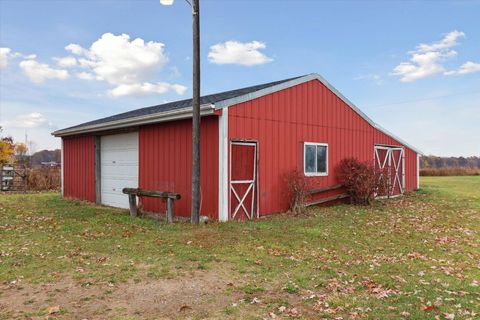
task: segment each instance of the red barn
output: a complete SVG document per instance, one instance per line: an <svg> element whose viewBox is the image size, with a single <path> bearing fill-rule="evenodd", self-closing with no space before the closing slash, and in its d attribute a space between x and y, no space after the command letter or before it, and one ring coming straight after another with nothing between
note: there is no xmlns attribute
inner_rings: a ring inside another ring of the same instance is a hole
<svg viewBox="0 0 480 320"><path fill-rule="evenodd" d="M223 221L256 217L286 211L289 203L284 178L285 174L295 169L303 173L314 187L325 187L337 184L333 168L345 157L355 157L363 161L370 161L381 168L389 168L391 180L391 194L395 195L419 188L419 151L375 123L317 73L201 97L201 214ZM176 215L190 215L191 169L191 99L135 110L56 131L54 135L62 138L62 192L65 197L80 199L116 207L128 207L127 196L120 191L125 187L135 187L181 193L182 199L175 204ZM145 210L155 212L164 211L162 200L146 198L142 201ZM323 196L331 196L337 190Z"/></svg>

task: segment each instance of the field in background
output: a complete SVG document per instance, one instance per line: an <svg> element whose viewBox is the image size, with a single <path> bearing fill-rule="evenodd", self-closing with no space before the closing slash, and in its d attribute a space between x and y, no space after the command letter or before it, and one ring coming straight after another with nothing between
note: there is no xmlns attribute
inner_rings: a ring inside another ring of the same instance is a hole
<svg viewBox="0 0 480 320"><path fill-rule="evenodd" d="M480 168L472 167L449 167L445 168L431 168L421 169L420 172L420 176L480 176Z"/></svg>
<svg viewBox="0 0 480 320"><path fill-rule="evenodd" d="M0 319L44 317L63 319L78 318L141 319L180 318L213 318L272 319L276 318L409 319L477 319L480 303L480 176L459 177L424 177L421 181L422 190L394 200L376 202L372 207L357 207L348 205L314 208L305 216L294 217L283 215L245 223L217 223L196 227L185 224L168 225L149 219L131 219L126 211L64 200L54 193L0 195Z"/></svg>

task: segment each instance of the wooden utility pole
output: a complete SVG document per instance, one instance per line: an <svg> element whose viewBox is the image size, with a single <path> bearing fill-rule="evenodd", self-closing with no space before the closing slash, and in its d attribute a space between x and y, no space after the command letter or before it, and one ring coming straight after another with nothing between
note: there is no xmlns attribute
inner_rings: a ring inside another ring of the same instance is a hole
<svg viewBox="0 0 480 320"><path fill-rule="evenodd" d="M192 105L193 109L192 116L192 188L191 221L192 224L199 224L200 208L200 50L199 9L199 0L191 0L192 9L193 39L193 94Z"/></svg>

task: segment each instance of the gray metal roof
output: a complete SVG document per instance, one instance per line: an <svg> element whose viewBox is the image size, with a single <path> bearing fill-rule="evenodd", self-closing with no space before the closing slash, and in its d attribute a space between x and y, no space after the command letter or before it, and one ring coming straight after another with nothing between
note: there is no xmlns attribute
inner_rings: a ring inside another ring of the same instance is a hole
<svg viewBox="0 0 480 320"><path fill-rule="evenodd" d="M140 117L188 108L192 108L192 99L184 99L186 100L181 100L153 106L146 107L118 114L84 123L59 130L57 132L106 123L132 118ZM200 105L213 104L217 102L226 100L238 97L286 82L303 77L302 76L282 80L233 90L202 96L200 99Z"/></svg>
<svg viewBox="0 0 480 320"><path fill-rule="evenodd" d="M313 80L318 80L328 88L366 121L376 129L386 134L417 153L423 155L422 152L377 124L319 74L313 73L306 75L282 80L224 92L203 96L200 101L202 115L211 114L217 109L224 108L247 101L298 85L305 82ZM56 136L62 136L78 134L90 132L96 132L109 129L123 128L135 125L141 125L188 118L191 118L192 106L192 99L187 99L139 109L84 123L76 126L55 131L52 134Z"/></svg>

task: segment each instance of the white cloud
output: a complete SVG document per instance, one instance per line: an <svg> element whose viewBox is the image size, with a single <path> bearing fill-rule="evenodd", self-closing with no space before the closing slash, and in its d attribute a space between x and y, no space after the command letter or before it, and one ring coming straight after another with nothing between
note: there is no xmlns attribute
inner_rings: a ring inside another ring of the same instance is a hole
<svg viewBox="0 0 480 320"><path fill-rule="evenodd" d="M181 95L188 89L182 85L158 81L157 76L162 68L167 64L169 59L164 50L164 44L152 41L147 42L140 38L131 40L128 34L115 35L111 33L105 33L88 48L84 48L77 44L68 44L64 49L72 54L64 57L54 57L58 68L37 61L37 56L33 54L28 56L18 53L12 54L10 48L0 48L0 64L2 68L7 66L9 58L20 56L24 59L18 65L32 82L39 84L49 79L57 79L64 80L70 78L70 71L77 78L83 80L93 80L104 81L111 85L112 89L106 93L113 97L132 95L162 94L172 92ZM176 67L171 67L173 77L181 75Z"/></svg>
<svg viewBox="0 0 480 320"><path fill-rule="evenodd" d="M145 81L148 77L154 73L168 62L168 58L164 52L164 44L151 41L146 43L142 38L137 38L131 41L129 35L125 34L117 36L110 33L105 33L96 41L92 44L88 50L74 44L69 45L65 48L73 53L82 57L79 61L81 66L90 68L95 75L100 79L104 80L111 84L117 85L126 84L133 84Z"/></svg>
<svg viewBox="0 0 480 320"><path fill-rule="evenodd" d="M184 86L177 84L172 84L161 82L155 84L146 82L141 84L122 84L113 89L109 91L109 95L114 97L131 96L141 96L155 93L158 94L163 94L168 92L173 91L180 95L184 94L188 88Z"/></svg>
<svg viewBox="0 0 480 320"><path fill-rule="evenodd" d="M2 48L4 47L0 48L0 69L6 68L8 64L8 60L11 52L11 49L9 48Z"/></svg>
<svg viewBox="0 0 480 320"><path fill-rule="evenodd" d="M65 48L68 52L69 51L74 54L79 55L84 55L88 54L88 50L85 49L80 46L81 45L75 44L70 44L65 47Z"/></svg>
<svg viewBox="0 0 480 320"><path fill-rule="evenodd" d="M84 80L93 80L95 79L95 75L91 74L93 73L84 72L80 72L76 74L77 78Z"/></svg>
<svg viewBox="0 0 480 320"><path fill-rule="evenodd" d="M457 55L456 51L452 49L454 46L458 45L458 39L466 36L463 32L457 31L455 30L445 35L445 37L439 41L428 44L419 44L414 51L409 51L410 61L401 63L393 69L392 75L399 76L402 82L411 82L423 78L437 74L448 74L443 65L443 62Z"/></svg>
<svg viewBox="0 0 480 320"><path fill-rule="evenodd" d="M450 75L460 75L473 73L480 72L480 63L476 63L471 61L467 61L463 65L462 64L458 70L454 70L446 72L445 74Z"/></svg>
<svg viewBox="0 0 480 320"><path fill-rule="evenodd" d="M131 40L129 35L125 34L117 36L111 33L105 33L87 49L77 44L70 44L64 48L79 57L75 60L80 68L86 69L86 71L77 73L77 78L85 80L94 80L105 81L115 87L108 92L109 96L118 97L132 95L163 94L172 91L180 95L186 92L187 87L177 84L171 84L163 82L153 83L152 79L168 62L168 58L164 50L164 44L152 41L146 42L142 39L138 38Z"/></svg>
<svg viewBox="0 0 480 320"><path fill-rule="evenodd" d="M69 74L66 70L56 69L51 68L49 65L40 63L33 59L28 60L24 60L19 63L20 67L30 80L35 83L39 84L43 83L46 79L57 79L64 80L69 78Z"/></svg>
<svg viewBox="0 0 480 320"><path fill-rule="evenodd" d="M243 43L235 41L228 41L224 43L219 43L210 47L210 51L208 55L208 58L211 63L220 64L237 64L247 66L259 65L274 61L258 50L267 48L266 47L265 43L257 41Z"/></svg>
<svg viewBox="0 0 480 320"><path fill-rule="evenodd" d="M354 80L367 80L372 81L376 84L378 85L382 85L384 83L382 78L380 75L376 74L362 74L355 77L354 76Z"/></svg>
<svg viewBox="0 0 480 320"><path fill-rule="evenodd" d="M9 48L5 47L1 47L0 50L0 69L3 69L7 67L8 65L8 61L14 58L16 58L22 56L20 53L16 52L11 52L13 51Z"/></svg>
<svg viewBox="0 0 480 320"><path fill-rule="evenodd" d="M20 115L14 118L13 120L5 122L4 124L6 127L17 128L36 128L44 126L48 126L50 127L53 125L47 121L43 114L36 112L32 112L32 113Z"/></svg>
<svg viewBox="0 0 480 320"><path fill-rule="evenodd" d="M480 72L480 63L476 63L471 61L468 61L462 65L458 71L459 74L465 74L477 72Z"/></svg>
<svg viewBox="0 0 480 320"><path fill-rule="evenodd" d="M69 56L61 58L55 58L53 59L57 61L57 65L62 68L69 68L73 67L77 65L77 61L75 57Z"/></svg>
<svg viewBox="0 0 480 320"><path fill-rule="evenodd" d="M462 32L455 30L445 35L445 37L439 41L429 44L419 44L416 49L420 52L424 52L439 51L446 49L449 49L457 45L458 45L457 40L460 38L465 38L465 34Z"/></svg>
<svg viewBox="0 0 480 320"><path fill-rule="evenodd" d="M24 56L22 54L22 57L27 60L32 60L37 58L37 55L35 54L32 54Z"/></svg>

